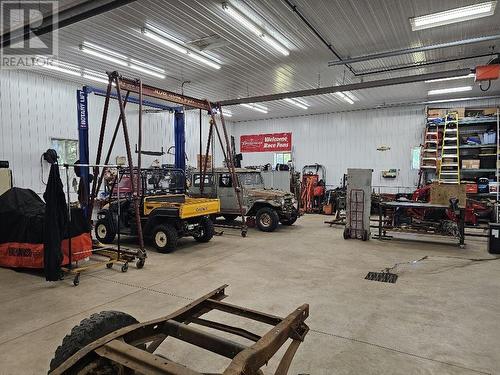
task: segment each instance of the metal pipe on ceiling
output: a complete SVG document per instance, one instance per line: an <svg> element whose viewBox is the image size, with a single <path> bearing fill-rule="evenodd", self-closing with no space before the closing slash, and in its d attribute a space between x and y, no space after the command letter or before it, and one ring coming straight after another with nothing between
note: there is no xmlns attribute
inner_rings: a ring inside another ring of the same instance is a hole
<svg viewBox="0 0 500 375"><path fill-rule="evenodd" d="M495 35L478 37L456 41L443 43L432 45L410 48L384 52L361 56L351 58L341 59L338 61L330 61L328 64L329 67L354 63L389 57L428 51L432 50L465 45L496 40L500 39L500 33Z"/></svg>
<svg viewBox="0 0 500 375"><path fill-rule="evenodd" d="M334 55L336 57L342 62L343 60L339 53L335 49L332 44L327 41L319 32L307 19L300 11L295 4L294 4L289 0L284 0L285 2L291 9L313 33ZM356 73L351 66L347 63L342 63L344 65L356 76Z"/></svg>
<svg viewBox="0 0 500 375"><path fill-rule="evenodd" d="M473 70L468 69L460 69L416 75L412 75L408 76L378 80L335 86L331 86L322 88L302 90L298 91L273 94L227 100L220 101L220 105L225 106L249 103L255 103L279 100L287 98L294 98L329 94L337 92L350 91L389 86L412 83L420 82L428 80L455 77L470 74Z"/></svg>
<svg viewBox="0 0 500 375"><path fill-rule="evenodd" d="M37 36L43 35L64 27L92 17L115 9L138 0L88 0L90 1L80 2L76 5L60 11L55 14L45 15L41 24L33 30L29 27L23 26L12 31L4 33L0 38L2 48L7 47L13 43L26 39L29 34L33 33Z"/></svg>
<svg viewBox="0 0 500 375"><path fill-rule="evenodd" d="M382 69L361 71L358 71L356 75L359 76L373 75L392 72L400 70L417 69L428 66L458 61L487 57L491 57L498 56L498 54L486 53L488 54L483 54L451 58L452 59L437 60L420 63L417 63L410 65L395 66Z"/></svg>

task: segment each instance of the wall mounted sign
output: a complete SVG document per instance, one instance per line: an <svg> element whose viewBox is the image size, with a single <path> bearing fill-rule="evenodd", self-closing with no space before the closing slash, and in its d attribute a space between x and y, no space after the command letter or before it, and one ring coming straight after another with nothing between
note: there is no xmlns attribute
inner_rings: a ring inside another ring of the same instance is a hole
<svg viewBox="0 0 500 375"><path fill-rule="evenodd" d="M273 133L271 134L241 135L240 139L240 152L290 152L292 143L292 133Z"/></svg>

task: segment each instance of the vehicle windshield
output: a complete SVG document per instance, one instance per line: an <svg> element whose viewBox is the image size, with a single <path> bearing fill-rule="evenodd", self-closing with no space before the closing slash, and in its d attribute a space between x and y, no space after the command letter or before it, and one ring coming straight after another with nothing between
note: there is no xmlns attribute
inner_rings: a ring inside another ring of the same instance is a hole
<svg viewBox="0 0 500 375"><path fill-rule="evenodd" d="M257 172L253 173L238 173L238 178L241 185L246 186L259 186L259 187L263 186L263 180L261 174Z"/></svg>

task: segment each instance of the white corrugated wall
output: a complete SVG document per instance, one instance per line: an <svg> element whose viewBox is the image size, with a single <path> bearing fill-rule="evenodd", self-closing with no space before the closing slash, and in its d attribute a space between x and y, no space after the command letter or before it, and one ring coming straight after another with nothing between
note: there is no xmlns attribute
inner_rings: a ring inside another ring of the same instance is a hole
<svg viewBox="0 0 500 375"><path fill-rule="evenodd" d="M388 192L409 191L418 183L418 170L411 170L411 149L422 143L425 126L425 106L410 106L389 108L365 110L262 120L238 122L233 123L233 132L239 144L240 135L285 132L292 132L292 156L296 169L300 171L304 165L318 163L326 166L327 185L338 186L347 168L373 168L372 186L380 187L380 191ZM243 158L243 166L273 164L274 153L244 153ZM457 102L447 105L435 105L432 107L479 107L496 106L500 103L497 99L483 101ZM398 169L397 179L382 178L381 172L388 169ZM389 146L389 151L377 151L380 146Z"/></svg>
<svg viewBox="0 0 500 375"><path fill-rule="evenodd" d="M14 186L29 188L41 194L45 189L42 180L42 170L40 164L41 154L51 147L50 138L78 139L76 92L81 86L70 82L28 72L1 70L0 75L0 160L8 160L13 171ZM157 113L144 113L143 118L143 150L160 151L162 147L165 152L174 144L174 135L173 114L165 111ZM89 127L90 161L95 163L104 98L91 93L89 97ZM186 111L186 152L189 165L196 166L196 155L199 151L199 111ZM137 142L138 106L134 104L128 104L126 110L131 146L135 165L137 155L134 151ZM105 153L119 114L118 102L111 99L108 117L106 138L103 151ZM114 164L116 155L126 156L122 131L120 130L110 162ZM208 131L208 115L202 115L203 150L205 150ZM174 156L166 154L158 159L163 163L174 163ZM216 148L215 161L217 165L223 164L220 149ZM143 156L143 166L149 166L156 157ZM43 180L47 180L48 170L46 166L43 171Z"/></svg>

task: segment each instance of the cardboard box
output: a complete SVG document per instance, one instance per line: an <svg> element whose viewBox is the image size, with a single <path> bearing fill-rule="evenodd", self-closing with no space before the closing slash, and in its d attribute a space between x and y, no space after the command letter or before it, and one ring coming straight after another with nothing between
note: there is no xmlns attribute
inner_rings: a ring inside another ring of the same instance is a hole
<svg viewBox="0 0 500 375"><path fill-rule="evenodd" d="M460 119L464 117L465 117L465 109L464 107L461 107L457 108L451 108L435 109L437 108L432 109L428 109L428 112L427 117L430 118L443 118L449 113L454 112L458 113L459 120Z"/></svg>
<svg viewBox="0 0 500 375"><path fill-rule="evenodd" d="M429 109L427 115L428 118L441 118L445 116L446 112L444 109Z"/></svg>
<svg viewBox="0 0 500 375"><path fill-rule="evenodd" d="M433 182L431 186L430 197L430 203L436 204L447 205L447 207L450 203L450 199L454 198L458 199L458 203L459 207L465 207L466 201L466 184L440 184L437 182Z"/></svg>
<svg viewBox="0 0 500 375"><path fill-rule="evenodd" d="M462 169L480 169L480 160L478 159L470 159L466 160L462 160Z"/></svg>
<svg viewBox="0 0 500 375"><path fill-rule="evenodd" d="M198 171L199 169L204 167L205 157L205 155L203 155L197 154L197 167ZM212 166L212 155L208 155L207 162L207 170L211 170Z"/></svg>
<svg viewBox="0 0 500 375"><path fill-rule="evenodd" d="M467 184L466 185L466 193L469 193L474 194L478 192L478 185L474 183L475 184L469 183Z"/></svg>
<svg viewBox="0 0 500 375"><path fill-rule="evenodd" d="M495 181L490 181L489 184L489 192L492 193L496 193L498 190L498 183Z"/></svg>
<svg viewBox="0 0 500 375"><path fill-rule="evenodd" d="M497 113L497 108L486 108L484 109L483 110L483 115L486 116L496 115Z"/></svg>

